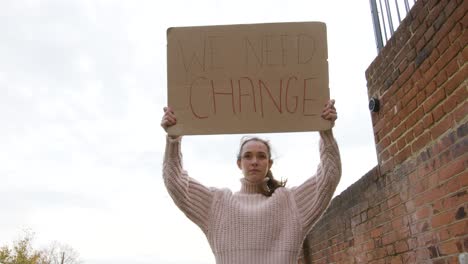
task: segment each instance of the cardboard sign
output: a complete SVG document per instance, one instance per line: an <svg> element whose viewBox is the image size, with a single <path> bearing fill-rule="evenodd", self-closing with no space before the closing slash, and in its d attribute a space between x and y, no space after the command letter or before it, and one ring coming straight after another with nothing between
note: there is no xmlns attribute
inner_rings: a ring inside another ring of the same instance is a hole
<svg viewBox="0 0 468 264"><path fill-rule="evenodd" d="M326 28L325 23L315 22L279 23L215 26L168 28L167 33L168 101L168 106L173 108L177 118L177 124L169 129L170 135L258 133L324 130L330 128L331 124L321 118L320 114L329 97Z"/></svg>

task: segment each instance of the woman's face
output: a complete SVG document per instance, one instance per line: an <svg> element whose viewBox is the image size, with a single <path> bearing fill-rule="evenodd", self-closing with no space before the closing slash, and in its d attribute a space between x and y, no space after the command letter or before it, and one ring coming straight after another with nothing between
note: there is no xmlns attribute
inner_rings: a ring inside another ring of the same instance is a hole
<svg viewBox="0 0 468 264"><path fill-rule="evenodd" d="M272 160L270 158L268 153L268 149L266 145L259 141L253 140L245 143L242 148L240 158L237 162L238 166L242 171L246 179L252 182L257 182L262 181L265 177L272 164Z"/></svg>

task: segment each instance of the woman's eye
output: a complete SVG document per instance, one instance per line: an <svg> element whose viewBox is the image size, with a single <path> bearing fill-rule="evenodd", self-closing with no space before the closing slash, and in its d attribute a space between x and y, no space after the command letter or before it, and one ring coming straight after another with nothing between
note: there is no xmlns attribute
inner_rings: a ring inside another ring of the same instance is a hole
<svg viewBox="0 0 468 264"><path fill-rule="evenodd" d="M243 157L245 159L251 159L252 157L252 155L250 154L244 154Z"/></svg>

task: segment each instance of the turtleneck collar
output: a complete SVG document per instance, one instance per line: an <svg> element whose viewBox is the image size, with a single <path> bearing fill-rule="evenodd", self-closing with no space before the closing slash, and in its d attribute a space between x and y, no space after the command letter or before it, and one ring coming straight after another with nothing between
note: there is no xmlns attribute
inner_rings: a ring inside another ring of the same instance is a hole
<svg viewBox="0 0 468 264"><path fill-rule="evenodd" d="M241 183L241 188L240 193L253 194L257 194L255 193L261 194L265 191L268 190L267 184L268 180L269 179L265 177L262 181L258 182L253 182L246 180L248 179L242 178L240 179Z"/></svg>

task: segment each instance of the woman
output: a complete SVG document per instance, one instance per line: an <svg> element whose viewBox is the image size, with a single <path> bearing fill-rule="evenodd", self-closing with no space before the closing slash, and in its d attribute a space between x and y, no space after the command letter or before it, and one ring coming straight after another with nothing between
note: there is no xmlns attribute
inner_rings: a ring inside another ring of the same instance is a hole
<svg viewBox="0 0 468 264"><path fill-rule="evenodd" d="M163 168L163 178L168 191L177 206L184 212L186 216L201 228L209 242L217 263L242 264L278 264L297 263L305 237L328 206L341 176L341 162L337 144L331 130L320 131L320 162L316 174L297 187L285 188L285 184L274 179L270 170L273 163L269 143L256 137L242 142L236 163L245 176L241 180L241 191L234 193L227 189L208 188L188 176L187 172L182 169L181 137L167 137ZM322 118L331 121L333 125L337 117L334 100L329 100L323 109ZM166 130L177 123L176 116L170 108L165 108L161 126Z"/></svg>

